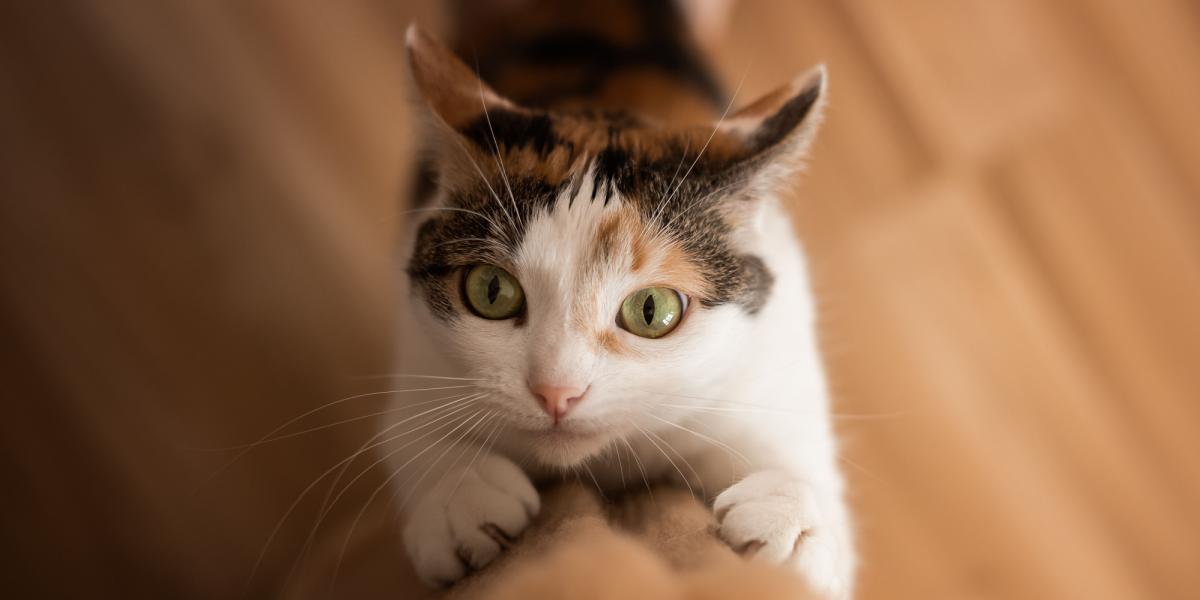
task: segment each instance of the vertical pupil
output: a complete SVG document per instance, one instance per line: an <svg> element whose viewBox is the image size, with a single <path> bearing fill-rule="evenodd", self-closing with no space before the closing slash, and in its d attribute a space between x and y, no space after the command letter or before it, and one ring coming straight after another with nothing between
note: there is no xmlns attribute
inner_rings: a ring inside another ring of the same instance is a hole
<svg viewBox="0 0 1200 600"><path fill-rule="evenodd" d="M650 325L652 323L655 312L655 303L652 295L648 295L645 300L642 308L644 321L646 325Z"/></svg>
<svg viewBox="0 0 1200 600"><path fill-rule="evenodd" d="M500 284L498 276L493 275L487 286L487 296L490 304L494 304L498 296L500 289Z"/></svg>

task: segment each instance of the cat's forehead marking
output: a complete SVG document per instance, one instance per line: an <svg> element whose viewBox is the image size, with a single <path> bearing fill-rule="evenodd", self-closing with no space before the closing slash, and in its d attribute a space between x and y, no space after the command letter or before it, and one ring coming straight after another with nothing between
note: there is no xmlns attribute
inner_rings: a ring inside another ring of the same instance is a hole
<svg viewBox="0 0 1200 600"><path fill-rule="evenodd" d="M667 285L685 291L705 307L736 302L752 313L762 306L772 280L761 259L737 252L727 207L741 202L718 157L735 157L741 142L719 132L669 135L633 120L624 123L614 116L590 121L581 117L554 119L526 111L499 109L468 122L461 131L470 142L460 149L474 155L466 167L439 172L440 204L418 233L416 248L408 270L425 293L435 314L446 319L455 317L452 273L473 264L492 263L509 269L525 244L530 224L565 203L561 218L572 218L573 235L558 241L579 246L574 264L561 267L587 270L619 259L626 268L656 285ZM564 256L546 247L547 256Z"/></svg>

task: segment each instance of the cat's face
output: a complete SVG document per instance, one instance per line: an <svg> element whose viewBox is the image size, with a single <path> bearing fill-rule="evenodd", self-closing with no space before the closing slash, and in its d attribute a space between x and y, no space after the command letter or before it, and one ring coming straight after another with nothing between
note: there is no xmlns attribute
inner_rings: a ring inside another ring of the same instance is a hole
<svg viewBox="0 0 1200 600"><path fill-rule="evenodd" d="M427 39L409 39L415 77L431 108L440 146L430 159L437 186L430 205L421 215L408 268L417 310L434 340L489 392L480 402L508 427L508 432L544 465L570 466L630 435L650 435L677 422L735 364L748 343L752 321L770 296L773 278L754 244L758 211L772 180L789 167L808 140L824 84L820 73L765 97L716 126L669 131L625 116L559 115L520 108L492 93L442 47Z"/></svg>

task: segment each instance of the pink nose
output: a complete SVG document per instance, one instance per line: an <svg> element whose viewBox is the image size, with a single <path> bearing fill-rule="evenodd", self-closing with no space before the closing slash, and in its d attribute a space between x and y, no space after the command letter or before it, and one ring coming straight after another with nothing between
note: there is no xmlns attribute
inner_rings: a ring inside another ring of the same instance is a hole
<svg viewBox="0 0 1200 600"><path fill-rule="evenodd" d="M581 400L586 391L586 387L568 386L560 386L537 384L529 386L531 391L541 404L543 409L553 420L556 425L562 420L570 409Z"/></svg>

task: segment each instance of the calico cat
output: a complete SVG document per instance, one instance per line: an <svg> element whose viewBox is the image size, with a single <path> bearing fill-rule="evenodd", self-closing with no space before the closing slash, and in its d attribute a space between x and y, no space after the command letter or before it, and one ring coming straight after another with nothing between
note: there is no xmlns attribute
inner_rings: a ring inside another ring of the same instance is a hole
<svg viewBox="0 0 1200 600"><path fill-rule="evenodd" d="M674 482L712 504L723 540L754 559L791 565L830 598L851 595L855 558L828 410L829 400L816 340L814 307L802 251L776 195L797 171L817 128L825 100L826 74L820 67L734 111L690 38L683 14L669 1L459 0L459 55L413 26L406 37L411 71L427 126L422 178L403 253L400 371L439 378L459 393L428 401L400 395L394 408L407 410L402 437L395 422L384 423L379 435L404 518L403 541L420 577L432 584L448 584L491 562L540 510L535 483L583 472L583 480L613 491L659 481Z"/></svg>

